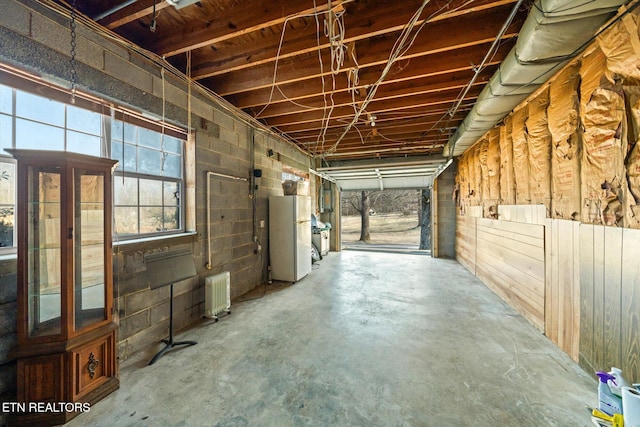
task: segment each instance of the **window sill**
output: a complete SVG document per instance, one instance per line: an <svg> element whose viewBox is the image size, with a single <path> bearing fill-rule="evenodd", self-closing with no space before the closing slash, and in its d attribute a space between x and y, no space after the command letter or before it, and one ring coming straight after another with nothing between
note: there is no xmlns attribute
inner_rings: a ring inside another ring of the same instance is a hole
<svg viewBox="0 0 640 427"><path fill-rule="evenodd" d="M126 250L143 250L149 248L153 248L157 247L157 243L175 245L191 243L195 242L197 239L197 232L187 232L178 234L158 236L127 240L117 241L114 239L113 244L114 248Z"/></svg>
<svg viewBox="0 0 640 427"><path fill-rule="evenodd" d="M0 255L0 262L16 260L17 258L17 253L6 253L8 254L4 254Z"/></svg>

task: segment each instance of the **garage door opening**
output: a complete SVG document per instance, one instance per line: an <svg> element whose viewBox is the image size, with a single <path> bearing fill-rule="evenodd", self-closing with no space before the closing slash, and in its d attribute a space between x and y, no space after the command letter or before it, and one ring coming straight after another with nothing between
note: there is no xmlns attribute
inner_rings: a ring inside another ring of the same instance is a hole
<svg viewBox="0 0 640 427"><path fill-rule="evenodd" d="M431 242L431 224L430 189L418 190L352 191L343 192L341 198L341 225L342 247L346 250L368 250L402 252L410 251L425 254L430 254ZM422 216L426 206L427 215Z"/></svg>

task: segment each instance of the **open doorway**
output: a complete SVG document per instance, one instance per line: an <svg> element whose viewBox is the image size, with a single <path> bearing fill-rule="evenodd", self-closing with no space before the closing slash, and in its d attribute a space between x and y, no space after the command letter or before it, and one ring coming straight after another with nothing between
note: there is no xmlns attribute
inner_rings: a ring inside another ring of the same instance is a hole
<svg viewBox="0 0 640 427"><path fill-rule="evenodd" d="M344 191L341 198L342 226L341 236L343 249L370 250L410 251L418 251L429 255L431 246L431 222L430 189L420 190L412 189L410 190L353 191ZM426 215L422 215L426 208Z"/></svg>

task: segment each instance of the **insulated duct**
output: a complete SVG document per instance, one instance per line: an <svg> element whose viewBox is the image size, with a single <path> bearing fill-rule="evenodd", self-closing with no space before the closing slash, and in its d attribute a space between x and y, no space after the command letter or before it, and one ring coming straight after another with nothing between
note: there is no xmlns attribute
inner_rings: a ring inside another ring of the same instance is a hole
<svg viewBox="0 0 640 427"><path fill-rule="evenodd" d="M603 24L613 17L620 6L629 0L599 0L595 1L575 0L536 0L520 31L517 42L480 94L473 108L444 147L443 155L451 157L460 155L552 76L581 50Z"/></svg>

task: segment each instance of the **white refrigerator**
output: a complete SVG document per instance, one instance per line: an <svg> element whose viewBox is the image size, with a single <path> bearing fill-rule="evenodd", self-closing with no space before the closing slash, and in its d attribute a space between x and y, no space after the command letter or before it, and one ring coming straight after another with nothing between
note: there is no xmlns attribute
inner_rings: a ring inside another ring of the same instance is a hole
<svg viewBox="0 0 640 427"><path fill-rule="evenodd" d="M284 196L269 196L269 244L271 272L271 278L274 280L295 282L306 276L311 270L311 226L310 221L311 201L309 196L291 195Z"/></svg>

